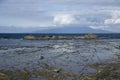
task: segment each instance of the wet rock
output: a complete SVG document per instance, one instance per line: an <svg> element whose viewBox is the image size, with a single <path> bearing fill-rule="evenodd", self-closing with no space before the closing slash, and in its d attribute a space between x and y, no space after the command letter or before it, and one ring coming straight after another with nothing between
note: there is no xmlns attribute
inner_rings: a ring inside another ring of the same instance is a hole
<svg viewBox="0 0 120 80"><path fill-rule="evenodd" d="M115 46L116 49L120 49L120 46Z"/></svg>
<svg viewBox="0 0 120 80"><path fill-rule="evenodd" d="M44 56L42 56L41 55L40 60L43 60L44 58Z"/></svg>
<svg viewBox="0 0 120 80"><path fill-rule="evenodd" d="M53 71L57 73L58 73L62 70L60 69L55 69L51 70Z"/></svg>

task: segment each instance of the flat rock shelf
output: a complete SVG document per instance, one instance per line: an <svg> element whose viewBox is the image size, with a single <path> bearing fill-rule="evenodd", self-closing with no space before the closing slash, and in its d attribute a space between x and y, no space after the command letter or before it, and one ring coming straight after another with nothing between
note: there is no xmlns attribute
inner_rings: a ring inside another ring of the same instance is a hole
<svg viewBox="0 0 120 80"><path fill-rule="evenodd" d="M120 80L120 39L109 39L99 40L95 39L87 40L37 40L7 39L0 39L0 80Z"/></svg>

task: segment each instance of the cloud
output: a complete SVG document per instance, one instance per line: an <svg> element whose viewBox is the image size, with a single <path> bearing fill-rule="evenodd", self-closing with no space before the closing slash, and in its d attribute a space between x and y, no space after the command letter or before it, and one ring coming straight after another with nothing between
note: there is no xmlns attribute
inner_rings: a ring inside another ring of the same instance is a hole
<svg viewBox="0 0 120 80"><path fill-rule="evenodd" d="M90 26L90 27L94 29L98 29L110 31L115 32L120 32L119 30L120 28L120 10L109 10L107 14L105 15L109 15L109 17L105 17L102 21L102 23L94 24Z"/></svg>
<svg viewBox="0 0 120 80"><path fill-rule="evenodd" d="M105 24L120 24L120 18L116 19L107 19L105 20Z"/></svg>
<svg viewBox="0 0 120 80"><path fill-rule="evenodd" d="M111 18L110 19L106 19L104 22L104 23L109 25L110 24L120 24L120 11L119 10L115 11L113 10L111 13Z"/></svg>
<svg viewBox="0 0 120 80"><path fill-rule="evenodd" d="M58 14L54 16L54 24L57 25L63 25L74 24L76 21L75 17L73 15L69 14Z"/></svg>
<svg viewBox="0 0 120 80"><path fill-rule="evenodd" d="M120 32L116 29L119 29L120 23L120 0L98 0L100 1L92 0L36 0L38 1L32 0L0 0L1 1L0 4L0 26L11 26L11 25L19 27L24 27L28 28L31 27L35 27L36 29L36 26L40 28L41 30L41 27L53 28L55 27L68 25L72 25L76 24L84 27L89 27L95 29L101 29L117 32L115 31Z"/></svg>

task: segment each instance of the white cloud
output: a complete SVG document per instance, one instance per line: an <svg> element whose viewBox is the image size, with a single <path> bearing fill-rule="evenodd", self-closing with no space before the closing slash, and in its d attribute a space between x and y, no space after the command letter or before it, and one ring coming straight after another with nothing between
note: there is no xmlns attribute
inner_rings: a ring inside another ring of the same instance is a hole
<svg viewBox="0 0 120 80"><path fill-rule="evenodd" d="M120 18L120 10L112 10L111 13L112 18Z"/></svg>
<svg viewBox="0 0 120 80"><path fill-rule="evenodd" d="M73 15L69 14L58 14L54 16L54 24L57 25L63 25L74 24L76 21L75 17Z"/></svg>
<svg viewBox="0 0 120 80"><path fill-rule="evenodd" d="M111 11L111 18L110 19L106 19L104 22L104 24L120 24L120 11L118 10L115 10Z"/></svg>
<svg viewBox="0 0 120 80"><path fill-rule="evenodd" d="M113 9L108 11L108 13L105 13L104 15L108 15L108 17L105 17L105 16L100 16L101 17L99 20L101 19L101 23L97 22L97 24L90 24L90 28L93 28L93 29L98 29L98 30L100 29L100 30L107 30L107 31L112 31L112 32L120 32L119 30L120 29L120 10L113 10ZM102 17L104 17L103 20ZM95 16L95 17L97 17ZM106 11L107 12L107 11ZM99 16L99 15L98 16Z"/></svg>
<svg viewBox="0 0 120 80"><path fill-rule="evenodd" d="M106 24L120 24L120 18L116 19L107 19L103 22Z"/></svg>

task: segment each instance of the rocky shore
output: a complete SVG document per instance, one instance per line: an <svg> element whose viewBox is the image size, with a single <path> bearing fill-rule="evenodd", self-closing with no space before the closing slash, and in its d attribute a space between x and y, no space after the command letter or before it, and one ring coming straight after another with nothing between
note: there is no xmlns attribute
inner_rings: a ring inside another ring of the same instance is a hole
<svg viewBox="0 0 120 80"><path fill-rule="evenodd" d="M43 40L41 41L35 40L7 39L5 40L1 39L0 42L0 80L120 80L120 39L104 39L80 40Z"/></svg>
<svg viewBox="0 0 120 80"><path fill-rule="evenodd" d="M67 40L72 39L95 39L99 37L93 33L88 33L87 35L81 36L57 36L53 35L51 36L45 35L47 36L38 37L30 35L24 37L23 39L30 40L57 40L61 39L59 40L66 39L66 40L69 39Z"/></svg>

